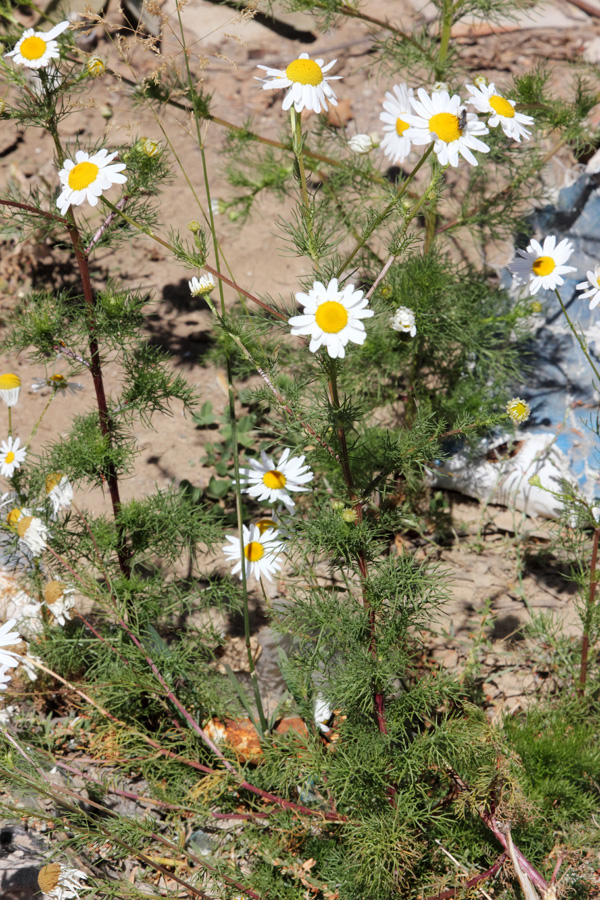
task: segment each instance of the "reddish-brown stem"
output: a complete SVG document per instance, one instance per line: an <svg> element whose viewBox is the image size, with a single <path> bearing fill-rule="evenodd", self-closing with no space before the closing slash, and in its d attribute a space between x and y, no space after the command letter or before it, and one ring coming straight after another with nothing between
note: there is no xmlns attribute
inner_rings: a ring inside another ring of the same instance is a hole
<svg viewBox="0 0 600 900"><path fill-rule="evenodd" d="M508 857L507 853L503 853L489 869L475 876L468 880L460 887L448 889L429 896L424 900L449 900L456 897L460 894L475 887L483 881L493 877L501 868Z"/></svg>
<svg viewBox="0 0 600 900"><path fill-rule="evenodd" d="M522 869L526 873L530 880L543 894L548 891L549 885L543 877L527 859L519 849L513 842L513 846L516 856ZM506 836L499 823L491 812L485 810L484 808L478 806L474 808L481 819L493 833L508 854L508 841ZM449 769L448 772L449 777L459 792L464 792L470 790L468 786L460 776L454 771Z"/></svg>
<svg viewBox="0 0 600 900"><path fill-rule="evenodd" d="M0 205L23 210L24 211L29 212L68 227L68 221L64 217L41 210L36 207L21 203L16 201L0 199Z"/></svg>
<svg viewBox="0 0 600 900"><path fill-rule="evenodd" d="M584 630L582 638L579 683L578 692L580 696L584 694L587 677L587 671L589 648L589 639L592 615L594 610L597 587L596 571L600 533L600 526L594 530L594 535L590 571L590 580L588 601L585 613Z"/></svg>
<svg viewBox="0 0 600 900"><path fill-rule="evenodd" d="M87 247L85 249L85 255L88 256L91 251L101 238L106 229L110 226L118 214L112 211L105 219L94 235ZM120 211L123 209L129 197L126 193L116 205L116 208Z"/></svg>
<svg viewBox="0 0 600 900"><path fill-rule="evenodd" d="M105 393L99 347L96 332L95 300L91 283L87 257L82 247L79 233L74 218L70 212L66 225L77 260L87 312L88 330L88 343L90 355L90 370L94 385L99 415L100 429L110 448L112 442L112 425ZM117 555L120 569L125 577L129 579L131 572L124 530L119 521L119 516L121 505L118 476L114 463L110 461L106 468L106 475L118 537Z"/></svg>

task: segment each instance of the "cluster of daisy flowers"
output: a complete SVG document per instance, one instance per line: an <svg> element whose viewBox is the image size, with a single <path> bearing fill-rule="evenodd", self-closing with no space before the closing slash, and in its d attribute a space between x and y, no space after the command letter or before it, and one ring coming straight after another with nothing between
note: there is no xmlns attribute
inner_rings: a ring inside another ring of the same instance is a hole
<svg viewBox="0 0 600 900"><path fill-rule="evenodd" d="M507 137L518 142L531 136L527 126L533 125L533 118L516 111L514 101L505 96L481 75L474 83L464 86L470 95L465 104L458 94L451 94L446 83L437 83L430 94L421 86L416 92L405 83L395 85L386 93L380 118L385 134L380 146L393 164L401 163L409 156L412 146L432 145L441 165L458 166L459 155L472 165L479 165L473 151L488 153L490 148L479 138L489 132L488 127L501 126ZM325 64L323 59L311 60L307 53L303 53L283 70L261 65L267 76L259 79L264 90L288 89L282 104L284 111L293 107L298 114L306 109L319 113L327 111L327 103L338 105L331 82L341 77L327 74L337 60ZM351 149L358 153L368 152L377 144L370 135L356 135L350 142ZM479 120L476 113L467 110L467 104L488 117L487 125Z"/></svg>
<svg viewBox="0 0 600 900"><path fill-rule="evenodd" d="M260 460L249 460L249 466L240 468L240 483L242 492L261 502L266 502L272 507L282 503L290 514L294 512L295 502L290 493L304 492L309 490L306 486L314 477L310 467L304 462L305 456L294 457L290 455L290 450L286 447L277 463L263 451ZM232 574L240 573L241 580L243 565L246 578L253 577L258 580L263 576L268 579L282 567L280 557L284 547L280 513L273 513L248 527L243 525L243 561L239 537L227 535L223 551L233 565Z"/></svg>

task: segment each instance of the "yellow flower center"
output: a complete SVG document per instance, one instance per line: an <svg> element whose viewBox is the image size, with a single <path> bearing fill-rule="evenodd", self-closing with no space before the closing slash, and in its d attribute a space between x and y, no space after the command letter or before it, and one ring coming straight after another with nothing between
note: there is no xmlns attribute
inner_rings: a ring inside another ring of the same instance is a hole
<svg viewBox="0 0 600 900"><path fill-rule="evenodd" d="M10 451L6 454L4 462L5 461L6 464L10 464L15 460L15 456L14 452Z"/></svg>
<svg viewBox="0 0 600 900"><path fill-rule="evenodd" d="M46 895L58 885L61 871L60 863L53 863L43 867L38 874L38 883L41 891Z"/></svg>
<svg viewBox="0 0 600 900"><path fill-rule="evenodd" d="M19 518L17 525L17 532L20 538L23 538L30 526L33 520L33 516L27 516Z"/></svg>
<svg viewBox="0 0 600 900"><path fill-rule="evenodd" d="M290 81L299 83L305 85L311 85L315 86L319 84L323 81L323 76L321 68L315 61L308 59L296 59L287 66L286 71L286 76Z"/></svg>
<svg viewBox="0 0 600 900"><path fill-rule="evenodd" d="M48 379L48 383L56 388L60 388L64 386L65 378L62 374L55 374Z"/></svg>
<svg viewBox="0 0 600 900"><path fill-rule="evenodd" d="M26 38L21 42L19 50L20 55L26 59L32 61L40 59L45 53L47 46L46 42L41 37L34 35Z"/></svg>
<svg viewBox="0 0 600 900"><path fill-rule="evenodd" d="M275 530L277 526L274 520L266 518L259 520L256 524L256 528L257 526L261 535L267 530L271 528Z"/></svg>
<svg viewBox="0 0 600 900"><path fill-rule="evenodd" d="M536 276L546 276L553 272L556 267L556 264L553 258L548 256L540 256L534 262L532 268Z"/></svg>
<svg viewBox="0 0 600 900"><path fill-rule="evenodd" d="M62 473L54 472L56 473L50 473L46 478L45 484L46 488L46 493L50 494L52 490L58 486L63 477Z"/></svg>
<svg viewBox="0 0 600 900"><path fill-rule="evenodd" d="M19 508L13 508L8 514L6 518L7 524L11 527L15 527L22 515L22 510Z"/></svg>
<svg viewBox="0 0 600 900"><path fill-rule="evenodd" d="M338 333L347 325L348 319L348 313L345 307L340 303L336 301L325 301L317 308L315 316L316 323L323 332L330 333Z"/></svg>
<svg viewBox="0 0 600 900"><path fill-rule="evenodd" d="M397 118L396 123L396 131L398 136L402 136L405 130L409 127L408 123L404 122L401 118Z"/></svg>
<svg viewBox="0 0 600 900"><path fill-rule="evenodd" d="M286 478L283 473L277 470L270 470L263 475L263 482L269 489L283 489L286 484Z"/></svg>
<svg viewBox="0 0 600 900"><path fill-rule="evenodd" d="M57 581L49 581L44 588L44 598L47 604L51 605L63 596L66 585L64 583Z"/></svg>
<svg viewBox="0 0 600 900"><path fill-rule="evenodd" d="M68 179L68 184L71 189L76 190L82 190L86 188L95 181L99 171L99 167L93 163L87 161L76 164L69 174Z"/></svg>
<svg viewBox="0 0 600 900"><path fill-rule="evenodd" d="M264 555L264 548L260 542L253 541L244 546L244 554L247 560L251 562L255 562L261 559Z"/></svg>
<svg viewBox="0 0 600 900"><path fill-rule="evenodd" d="M17 388L21 386L21 379L15 374L11 373L7 373L0 376L0 390L9 390Z"/></svg>
<svg viewBox="0 0 600 900"><path fill-rule="evenodd" d="M438 138L448 143L458 140L462 136L462 131L459 126L459 118L453 114L442 112L431 117L429 121L429 127L430 131L436 134Z"/></svg>
<svg viewBox="0 0 600 900"><path fill-rule="evenodd" d="M502 116L509 118L514 117L515 113L513 106L508 100L498 95L492 95L489 99L489 103L493 110Z"/></svg>

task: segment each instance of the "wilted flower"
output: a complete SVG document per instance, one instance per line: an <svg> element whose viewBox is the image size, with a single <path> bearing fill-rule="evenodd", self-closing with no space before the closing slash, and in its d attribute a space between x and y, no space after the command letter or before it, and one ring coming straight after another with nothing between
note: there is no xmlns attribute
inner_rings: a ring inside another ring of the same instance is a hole
<svg viewBox="0 0 600 900"><path fill-rule="evenodd" d="M41 891L47 896L48 900L78 900L80 890L85 887L80 882L87 879L87 875L82 871L56 863L52 863L43 867L38 874L38 883Z"/></svg>
<svg viewBox="0 0 600 900"><path fill-rule="evenodd" d="M21 380L19 376L13 373L7 373L0 376L0 397L6 404L9 407L15 406L18 400L21 388Z"/></svg>
<svg viewBox="0 0 600 900"><path fill-rule="evenodd" d="M47 527L41 519L36 516L20 516L16 526L17 533L19 537L34 556L39 556L46 549L47 543L48 531Z"/></svg>
<svg viewBox="0 0 600 900"><path fill-rule="evenodd" d="M73 488L67 476L60 473L50 473L46 478L45 484L47 497L50 501L53 507L53 515L56 517L60 509L66 509L71 505L73 498Z"/></svg>

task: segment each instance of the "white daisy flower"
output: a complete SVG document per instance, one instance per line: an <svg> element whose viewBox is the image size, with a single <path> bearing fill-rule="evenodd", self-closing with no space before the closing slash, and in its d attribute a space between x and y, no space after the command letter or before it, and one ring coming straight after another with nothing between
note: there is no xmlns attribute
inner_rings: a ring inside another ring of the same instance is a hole
<svg viewBox="0 0 600 900"><path fill-rule="evenodd" d="M16 712L18 712L18 706L9 705L4 707L0 708L0 725L8 725L12 720ZM0 690L3 690L3 685L2 680L6 670L0 670ZM10 676L7 676L6 684L10 681ZM4 690L6 686L4 683Z"/></svg>
<svg viewBox="0 0 600 900"><path fill-rule="evenodd" d="M0 667L0 691L6 690L8 686L12 679L12 675L8 674L8 669L4 667ZM8 710L12 707L7 707Z"/></svg>
<svg viewBox="0 0 600 900"><path fill-rule="evenodd" d="M492 127L501 126L506 136L518 142L523 138L530 139L531 133L525 126L531 126L534 121L533 117L515 112L515 102L504 97L497 92L494 83L477 86L473 84L467 84L466 88L472 96L466 103L472 104L479 112L492 115L488 120L488 125Z"/></svg>
<svg viewBox="0 0 600 900"><path fill-rule="evenodd" d="M330 358L344 358L345 348L349 341L362 345L367 337L362 319L373 316L373 310L367 309L368 299L363 296L363 291L355 291L352 283L342 289L338 289L338 281L334 277L326 287L319 281L314 282L308 294L299 292L295 295L297 302L304 306L304 314L288 319L292 335L305 335L311 337L309 351L315 353L321 346L326 346Z"/></svg>
<svg viewBox="0 0 600 900"><path fill-rule="evenodd" d="M39 675L39 671L35 664L36 663L41 663L42 661L40 658L32 654L25 654L21 660L21 664L30 681L36 681Z"/></svg>
<svg viewBox="0 0 600 900"><path fill-rule="evenodd" d="M271 576L281 568L281 563L277 558L283 548L283 543L276 539L279 535L271 527L262 533L256 525L251 525L249 529L245 524L243 530L246 579L252 576L258 581L263 576L271 581ZM240 573L240 580L242 576L241 571L242 566L239 537L227 535L226 539L229 543L222 548L228 559L229 563L235 562L232 574Z"/></svg>
<svg viewBox="0 0 600 900"><path fill-rule="evenodd" d="M240 467L241 484L243 492L260 501L266 501L272 504L282 501L289 510L296 505L288 492L304 492L309 490L304 485L313 480L314 476L309 466L304 464L304 456L290 458L290 450L286 447L281 456L277 467L272 458L261 452L262 464L256 460L249 460L250 468Z"/></svg>
<svg viewBox="0 0 600 900"><path fill-rule="evenodd" d="M25 591L19 590L15 595L8 598L4 603L4 614L9 617L14 618L20 631L24 630L30 634L39 634L43 629L42 619L41 615L42 605L29 596Z"/></svg>
<svg viewBox="0 0 600 900"><path fill-rule="evenodd" d="M14 631L10 630L17 624L15 618L10 618L5 623L0 626L0 667L4 669L14 668L19 662L18 650L11 649L22 642L18 629Z"/></svg>
<svg viewBox="0 0 600 900"><path fill-rule="evenodd" d="M82 871L56 863L52 863L43 867L38 874L38 882L40 889L49 900L78 900L80 891L87 888L80 882L87 880L87 875Z"/></svg>
<svg viewBox="0 0 600 900"><path fill-rule="evenodd" d="M74 589L61 582L53 580L47 583L44 588L44 599L47 607L57 624L64 627L67 621L71 619L70 613L74 606Z"/></svg>
<svg viewBox="0 0 600 900"><path fill-rule="evenodd" d="M259 65L271 80L258 78L262 82L263 90L290 88L283 101L283 109L288 110L293 104L298 114L305 108L316 112L327 111L327 99L332 105L337 106L337 101L333 90L329 83L332 80L339 80L341 76L324 76L333 67L337 60L332 61L325 66L323 59L310 60L307 53L302 53L299 57L291 62L285 70L281 70Z"/></svg>
<svg viewBox="0 0 600 900"><path fill-rule="evenodd" d="M417 332L414 313L410 308L404 307L399 307L390 319L390 324L392 329L399 332L409 333L411 337L415 336Z"/></svg>
<svg viewBox="0 0 600 900"><path fill-rule="evenodd" d="M28 515L20 517L16 525L16 530L20 539L36 558L47 548L48 528L41 519L37 517Z"/></svg>
<svg viewBox="0 0 600 900"><path fill-rule="evenodd" d="M200 297L209 294L216 287L216 283L212 275L209 273L199 278L194 277L188 282L190 291L192 297Z"/></svg>
<svg viewBox="0 0 600 900"><path fill-rule="evenodd" d="M92 206L96 206L100 196L114 184L124 184L128 178L121 173L126 167L124 163L109 164L117 155L117 150L109 155L107 149L102 149L91 156L83 150L76 151L75 162L69 159L65 160L59 176L63 189L56 202L63 217L71 205L80 205L86 200Z"/></svg>
<svg viewBox="0 0 600 900"><path fill-rule="evenodd" d="M0 376L0 396L9 408L15 406L18 401L21 388L21 379L15 373L7 373Z"/></svg>
<svg viewBox="0 0 600 900"><path fill-rule="evenodd" d="M333 718L333 709L322 693L317 693L315 700L314 717L315 723L321 732L327 733L331 730L327 723Z"/></svg>
<svg viewBox="0 0 600 900"><path fill-rule="evenodd" d="M553 290L564 283L562 275L575 271L574 267L564 265L573 253L574 248L568 239L563 239L557 246L555 235L545 237L543 245L533 238L525 250L517 249L518 258L508 265L508 269L513 275L517 281L523 283L529 280L529 292L534 295L541 288L545 290Z"/></svg>
<svg viewBox="0 0 600 900"><path fill-rule="evenodd" d="M53 507L53 516L55 519L61 509L67 509L71 505L73 498L73 488L67 476L60 473L50 473L45 479L46 494Z"/></svg>
<svg viewBox="0 0 600 900"><path fill-rule="evenodd" d="M70 25L69 21L64 21L54 26L49 32L38 32L31 28L26 30L12 51L6 53L4 57L14 57L13 61L18 65L23 65L29 68L36 69L47 67L52 60L60 58L58 42L54 39L64 32Z"/></svg>
<svg viewBox="0 0 600 900"><path fill-rule="evenodd" d="M8 478L12 477L16 469L24 462L27 452L25 448L20 448L20 437L13 439L10 435L6 441L2 441L0 445L0 474Z"/></svg>
<svg viewBox="0 0 600 900"><path fill-rule="evenodd" d="M383 104L384 112L380 114L380 120L384 122L383 131L387 132L382 141L381 146L386 156L391 160L392 164L401 163L409 156L411 148L411 140L407 133L410 128L407 116L412 118L413 114L411 104L414 91L403 83L394 85L391 92L386 92Z"/></svg>
<svg viewBox="0 0 600 900"><path fill-rule="evenodd" d="M586 272L587 280L577 284L576 289L583 292L580 296L581 299L589 299L589 310L594 309L600 301L600 265L597 265L593 271Z"/></svg>
<svg viewBox="0 0 600 900"><path fill-rule="evenodd" d="M485 124L479 121L474 113L467 113L458 95L449 96L448 91L433 92L431 98L423 88L418 88L418 100L410 99L416 114L408 119L411 126L406 136L417 146L434 142L434 150L441 165L458 166L459 154L470 164L475 166L479 164L471 151L489 152L489 147L476 136L489 133Z"/></svg>
<svg viewBox="0 0 600 900"><path fill-rule="evenodd" d="M58 394L66 395L67 392L75 394L79 391L84 390L84 386L78 383L69 381L64 375L57 374L43 378L35 377L31 387L32 391L37 392L42 390L46 387L50 387Z"/></svg>

